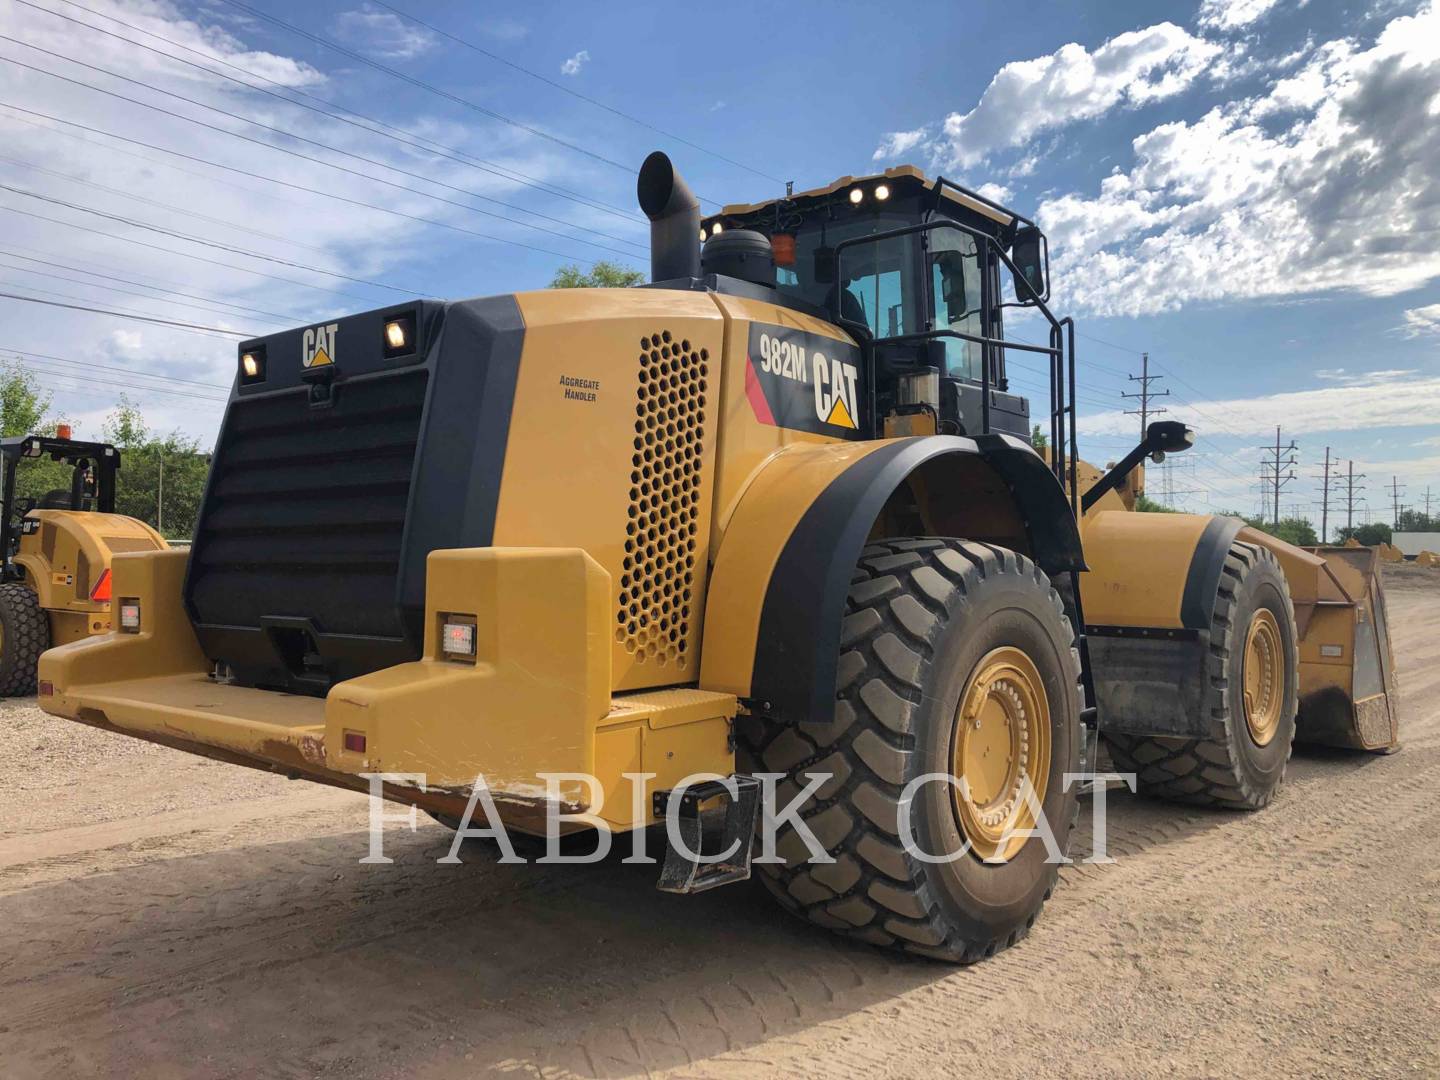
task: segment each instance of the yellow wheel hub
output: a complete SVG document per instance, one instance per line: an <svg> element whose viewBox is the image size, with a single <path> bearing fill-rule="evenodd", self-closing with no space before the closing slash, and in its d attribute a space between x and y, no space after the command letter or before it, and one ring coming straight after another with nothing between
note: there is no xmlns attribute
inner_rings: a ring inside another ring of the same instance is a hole
<svg viewBox="0 0 1440 1080"><path fill-rule="evenodd" d="M1267 609L1261 608L1255 613L1247 633L1242 663L1243 702L1246 722L1253 740L1259 746L1265 746L1273 739L1280 724L1284 700L1285 660L1282 635L1275 616Z"/></svg>
<svg viewBox="0 0 1440 1080"><path fill-rule="evenodd" d="M1035 805L1042 805L1046 794L1051 753L1049 708L1039 671L1027 655L1016 647L1001 647L984 656L971 674L960 700L952 748L952 772L962 783L952 787L954 808L961 830L977 856L987 860L1012 858L1028 839L1023 835L1004 839L1006 831L1021 831L1035 827L1034 815L1023 793L1026 782L1033 788Z"/></svg>

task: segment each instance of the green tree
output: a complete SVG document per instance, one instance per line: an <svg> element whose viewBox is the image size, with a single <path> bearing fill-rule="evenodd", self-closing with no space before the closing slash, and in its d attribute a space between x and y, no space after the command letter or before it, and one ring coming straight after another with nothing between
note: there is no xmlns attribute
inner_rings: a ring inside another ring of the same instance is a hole
<svg viewBox="0 0 1440 1080"><path fill-rule="evenodd" d="M549 288L623 288L640 284L645 279L642 271L606 260L600 260L587 272L577 265L566 265L557 270L550 284Z"/></svg>
<svg viewBox="0 0 1440 1080"><path fill-rule="evenodd" d="M189 539L193 532L210 464L209 455L200 452L198 440L184 435L178 430L162 435L149 430L139 409L123 394L118 405L101 427L105 438L121 451L121 467L117 481L116 512L143 520L171 539Z"/></svg>
<svg viewBox="0 0 1440 1080"><path fill-rule="evenodd" d="M1281 519L1278 523L1271 523L1262 517L1244 514L1238 511L1227 511L1218 516L1238 517L1251 527L1297 546L1316 546L1321 543L1313 524L1309 519L1301 517L1290 517Z"/></svg>
<svg viewBox="0 0 1440 1080"><path fill-rule="evenodd" d="M8 438L33 434L52 435L63 418L52 414L52 395L40 385L35 375L16 361L0 364L0 436ZM16 470L16 498L38 500L50 491L61 489L68 491L71 485L72 470L62 463L45 458L23 460Z"/></svg>
<svg viewBox="0 0 1440 1080"><path fill-rule="evenodd" d="M1399 519L1397 523L1398 531L1407 532L1423 532L1440 531L1440 517L1428 515L1423 511L1412 509L1405 509L1400 512Z"/></svg>
<svg viewBox="0 0 1440 1080"><path fill-rule="evenodd" d="M1377 546L1382 543L1388 544L1392 542L1392 530L1390 525L1381 522L1353 527L1342 527L1339 531L1339 539L1341 543L1352 538L1364 546Z"/></svg>
<svg viewBox="0 0 1440 1080"><path fill-rule="evenodd" d="M1149 497L1142 493L1136 499L1135 508L1136 512L1149 512L1172 513L1178 512L1173 508Z"/></svg>
<svg viewBox="0 0 1440 1080"><path fill-rule="evenodd" d="M1048 446L1048 437L1042 429L1041 425L1037 423L1034 425L1031 439L1033 448L1038 451L1044 451Z"/></svg>

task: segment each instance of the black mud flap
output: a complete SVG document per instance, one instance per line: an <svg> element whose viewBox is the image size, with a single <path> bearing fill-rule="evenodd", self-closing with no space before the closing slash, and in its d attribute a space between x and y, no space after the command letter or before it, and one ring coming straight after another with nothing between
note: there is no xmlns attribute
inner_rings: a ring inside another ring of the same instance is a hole
<svg viewBox="0 0 1440 1080"><path fill-rule="evenodd" d="M1184 738L1209 738L1210 720L1206 707L1206 656L1210 636L1204 631L1109 627L1087 627L1087 638L1095 689L1099 731L1137 736Z"/></svg>
<svg viewBox="0 0 1440 1080"><path fill-rule="evenodd" d="M728 779L734 786L733 794L725 782L714 780L694 785L680 792L662 791L653 793L653 807L656 815L667 816L673 809L681 840L689 853L677 850L669 840L668 828L666 855L657 888L662 891L684 894L694 893L749 878L751 874L751 843L760 809L760 782L754 777L736 774ZM720 816L718 808L702 814L701 805L717 798L725 800L719 827L707 829L706 824ZM694 856L707 857L704 850L707 832L712 840L712 851L719 852L733 851L732 855L717 861L699 861Z"/></svg>

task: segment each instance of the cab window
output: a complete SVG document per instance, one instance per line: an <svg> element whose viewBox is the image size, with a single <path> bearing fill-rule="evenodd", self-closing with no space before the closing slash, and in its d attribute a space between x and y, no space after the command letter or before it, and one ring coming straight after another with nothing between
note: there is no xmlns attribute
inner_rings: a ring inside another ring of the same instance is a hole
<svg viewBox="0 0 1440 1080"><path fill-rule="evenodd" d="M915 281L917 235L908 234L844 249L840 262L840 314L844 319L865 324L877 339L892 338L923 331L919 300L920 292Z"/></svg>
<svg viewBox="0 0 1440 1080"><path fill-rule="evenodd" d="M984 334L984 324L981 315L981 271L974 237L957 229L941 227L930 232L929 275L936 330L950 330L980 336ZM981 377L982 346L976 342L946 336L939 338L944 344L947 373L950 377L979 381Z"/></svg>

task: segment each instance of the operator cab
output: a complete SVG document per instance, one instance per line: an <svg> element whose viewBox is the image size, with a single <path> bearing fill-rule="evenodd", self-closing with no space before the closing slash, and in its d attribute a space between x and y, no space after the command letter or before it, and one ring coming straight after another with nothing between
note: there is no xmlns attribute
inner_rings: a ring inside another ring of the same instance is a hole
<svg viewBox="0 0 1440 1080"><path fill-rule="evenodd" d="M942 178L931 182L915 167L903 166L866 178L843 177L830 186L759 204L727 206L701 222L706 252L739 229L768 236L774 255L774 285L780 301L804 310L820 309L862 343L870 370L873 412L864 419L875 435L1008 433L1028 440L1032 431L1028 399L1009 392L1005 350L1025 346L1003 340L1003 309L1043 305L1049 296L1044 237L1031 222L979 194Z"/></svg>
<svg viewBox="0 0 1440 1080"><path fill-rule="evenodd" d="M30 516L34 510L64 510L114 512L116 474L120 463L119 453L113 445L72 439L68 425L61 425L55 436L37 434L0 439L0 460L3 464L3 486L0 490L0 557L0 581L18 580L21 571L13 561L22 535L39 526L39 520ZM47 459L70 466L70 487L52 489L39 498L23 498L16 495L18 469L25 463Z"/></svg>

